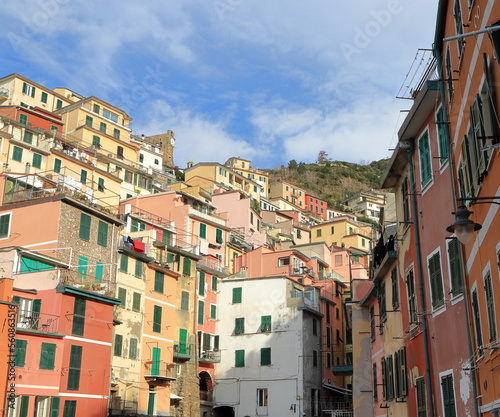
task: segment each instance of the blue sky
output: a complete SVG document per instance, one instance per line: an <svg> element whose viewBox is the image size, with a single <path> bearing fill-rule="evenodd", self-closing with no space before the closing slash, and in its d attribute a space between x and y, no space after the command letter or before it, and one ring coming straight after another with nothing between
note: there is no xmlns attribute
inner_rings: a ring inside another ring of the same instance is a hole
<svg viewBox="0 0 500 417"><path fill-rule="evenodd" d="M325 150L331 159L360 163L389 157L396 140L395 132L403 119L400 110L409 109L411 102L395 99L418 49L432 47L438 0L316 0L312 1L204 0L142 0L3 0L0 6L0 20L4 35L0 41L1 76L16 72L50 88L65 87L85 96L95 95L125 110L133 119L133 133L151 135L173 130L176 136L175 163L182 168L190 158L195 162L224 162L233 155L249 159L255 168L274 168L293 159L308 163L314 162L320 150Z"/></svg>

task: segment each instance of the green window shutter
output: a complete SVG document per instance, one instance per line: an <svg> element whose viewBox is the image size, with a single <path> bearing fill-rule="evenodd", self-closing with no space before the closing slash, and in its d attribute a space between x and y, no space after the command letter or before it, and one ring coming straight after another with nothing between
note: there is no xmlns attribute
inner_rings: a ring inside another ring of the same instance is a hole
<svg viewBox="0 0 500 417"><path fill-rule="evenodd" d="M49 264L45 262L25 257L26 256L21 256L20 274L51 270L55 269L54 265Z"/></svg>
<svg viewBox="0 0 500 417"><path fill-rule="evenodd" d="M496 323L495 312L495 302L493 294L492 280L490 271L489 270L484 280L484 287L486 302L486 307L488 320L489 336L489 341L494 342L497 337Z"/></svg>
<svg viewBox="0 0 500 417"><path fill-rule="evenodd" d="M22 162L22 159L23 149L19 147L15 146L14 145L13 150L12 159L19 162Z"/></svg>
<svg viewBox="0 0 500 417"><path fill-rule="evenodd" d="M235 328L234 332L236 335L240 334L244 334L245 330L244 318L236 318L235 321Z"/></svg>
<svg viewBox="0 0 500 417"><path fill-rule="evenodd" d="M72 335L83 336L84 332L85 315L86 305L86 300L83 298L75 298L74 306L74 310L72 330Z"/></svg>
<svg viewBox="0 0 500 417"><path fill-rule="evenodd" d="M164 274L159 271L155 271L154 290L156 292L163 294L164 290Z"/></svg>
<svg viewBox="0 0 500 417"><path fill-rule="evenodd" d="M119 139L120 137L120 130L116 128L114 128L113 135L113 136L115 139Z"/></svg>
<svg viewBox="0 0 500 417"><path fill-rule="evenodd" d="M107 246L108 232L108 224L102 221L99 221L98 226L98 236L97 241L98 245L105 247Z"/></svg>
<svg viewBox="0 0 500 417"><path fill-rule="evenodd" d="M48 94L46 92L42 92L41 95L41 102L45 104L47 104L48 98Z"/></svg>
<svg viewBox="0 0 500 417"><path fill-rule="evenodd" d="M233 287L232 302L233 303L241 303L242 301L242 288L240 287L235 287L234 289Z"/></svg>
<svg viewBox="0 0 500 417"><path fill-rule="evenodd" d="M66 400L64 404L64 408L63 417L75 417L76 411L76 407L77 401L75 400Z"/></svg>
<svg viewBox="0 0 500 417"><path fill-rule="evenodd" d="M206 239L206 224L202 223L200 223L200 238L202 238Z"/></svg>
<svg viewBox="0 0 500 417"><path fill-rule="evenodd" d="M438 252L429 259L429 263L428 265L431 284L432 302L433 308L438 308L444 304L444 292L442 279L440 265L440 257Z"/></svg>
<svg viewBox="0 0 500 417"><path fill-rule="evenodd" d="M191 272L191 259L187 257L184 257L183 264L183 274L187 276L190 276Z"/></svg>
<svg viewBox="0 0 500 417"><path fill-rule="evenodd" d="M222 244L223 242L223 234L221 229L216 229L216 243Z"/></svg>
<svg viewBox="0 0 500 417"><path fill-rule="evenodd" d="M442 105L438 110L436 118L437 120L438 141L439 147L440 163L443 164L445 163L448 157L448 147L446 141L446 126L444 122L444 110Z"/></svg>
<svg viewBox="0 0 500 417"><path fill-rule="evenodd" d="M120 271L124 272L128 272L128 256L124 253L121 254L120 263Z"/></svg>
<svg viewBox="0 0 500 417"><path fill-rule="evenodd" d="M217 291L218 287L218 278L216 276L212 276L211 283L211 287L212 291Z"/></svg>
<svg viewBox="0 0 500 417"><path fill-rule="evenodd" d="M188 333L186 329L182 329L182 327L179 332L179 353L182 354L186 354L187 352L187 341Z"/></svg>
<svg viewBox="0 0 500 417"><path fill-rule="evenodd" d="M143 269L143 263L141 260L137 259L136 259L134 275L137 277L142 277Z"/></svg>
<svg viewBox="0 0 500 417"><path fill-rule="evenodd" d="M33 98L35 97L35 93L36 89L35 87L32 87L31 92L31 97Z"/></svg>
<svg viewBox="0 0 500 417"><path fill-rule="evenodd" d="M204 301L199 300L198 305L198 324L204 324Z"/></svg>
<svg viewBox="0 0 500 417"><path fill-rule="evenodd" d="M463 279L461 258L460 251L460 242L456 239L450 239L448 245L448 250L450 266L450 272L452 284L452 295L457 295L463 291Z"/></svg>
<svg viewBox="0 0 500 417"><path fill-rule="evenodd" d="M27 125L28 120L28 116L24 114L20 114L19 118L19 122L22 124Z"/></svg>
<svg viewBox="0 0 500 417"><path fill-rule="evenodd" d="M85 125L88 127L92 127L93 122L93 118L92 117L87 115L85 121Z"/></svg>
<svg viewBox="0 0 500 417"><path fill-rule="evenodd" d="M263 366L267 365L271 365L271 348L261 348L261 360L260 364Z"/></svg>
<svg viewBox="0 0 500 417"><path fill-rule="evenodd" d="M71 346L70 357L69 369L68 378L68 383L67 390L78 390L79 388L80 376L82 356L82 346L74 345Z"/></svg>
<svg viewBox="0 0 500 417"><path fill-rule="evenodd" d="M243 350L235 350L235 367L244 367L245 365L245 351Z"/></svg>
<svg viewBox="0 0 500 417"><path fill-rule="evenodd" d="M477 290L473 290L472 294L472 298L471 302L472 306L474 323L476 338L476 342L478 347L482 352L483 341L482 337L481 322L480 317L479 306ZM482 356L482 353L479 355Z"/></svg>
<svg viewBox="0 0 500 417"><path fill-rule="evenodd" d="M107 126L106 123L102 122L100 122L100 129L99 129L101 133L106 133Z"/></svg>
<svg viewBox="0 0 500 417"><path fill-rule="evenodd" d="M133 299L132 310L135 311L140 311L141 303L141 294L136 292L134 292L133 295Z"/></svg>
<svg viewBox="0 0 500 417"><path fill-rule="evenodd" d="M93 135L92 146L93 146L98 149L101 147L100 142L100 137L96 135Z"/></svg>
<svg viewBox="0 0 500 417"><path fill-rule="evenodd" d="M81 170L80 181L82 184L86 184L87 180L87 176L88 172L85 170L83 169Z"/></svg>
<svg viewBox="0 0 500 417"><path fill-rule="evenodd" d="M199 273L199 294L200 296L204 296L205 294L205 272L201 271Z"/></svg>
<svg viewBox="0 0 500 417"><path fill-rule="evenodd" d="M210 349L210 345L211 335L207 333L204 333L203 335L202 348L204 351L209 351Z"/></svg>
<svg viewBox="0 0 500 417"><path fill-rule="evenodd" d="M96 267L95 274L96 282L102 282L104 270L104 265L100 262L96 262Z"/></svg>
<svg viewBox="0 0 500 417"><path fill-rule="evenodd" d="M86 240L90 240L91 218L91 216L85 213L81 213L80 220L79 238Z"/></svg>
<svg viewBox="0 0 500 417"><path fill-rule="evenodd" d="M56 105L56 109L61 109L63 107L63 103L62 100L58 99L57 98Z"/></svg>
<svg viewBox="0 0 500 417"><path fill-rule="evenodd" d="M99 114L100 114L100 106L97 104L93 104L93 112Z"/></svg>
<svg viewBox="0 0 500 417"><path fill-rule="evenodd" d="M121 305L124 306L126 305L126 292L127 292L125 288L121 288L121 286L118 290L118 298L121 302Z"/></svg>
<svg viewBox="0 0 500 417"><path fill-rule="evenodd" d="M421 181L423 186L427 185L430 181L432 176L432 170L430 153L429 140L428 132L425 132L419 140L420 167Z"/></svg>
<svg viewBox="0 0 500 417"><path fill-rule="evenodd" d="M10 220L11 215L9 214L5 214L0 216L0 238L4 238L9 236L9 232Z"/></svg>
<svg viewBox="0 0 500 417"><path fill-rule="evenodd" d="M212 304L210 307L210 318L215 320L217 317L217 306Z"/></svg>
<svg viewBox="0 0 500 417"><path fill-rule="evenodd" d="M214 337L214 351L218 351L219 349L219 337L220 336L216 335Z"/></svg>
<svg viewBox="0 0 500 417"><path fill-rule="evenodd" d="M161 349L153 346L152 351L152 360L153 362L151 370L151 374L156 376L159 375L160 371L161 357Z"/></svg>
<svg viewBox="0 0 500 417"><path fill-rule="evenodd" d="M54 167L53 169L55 173L60 173L61 169L61 167L62 161L60 159L56 158L55 157L54 163Z"/></svg>
<svg viewBox="0 0 500 417"><path fill-rule="evenodd" d="M441 382L443 398L444 413L444 417L456 417L456 412L454 395L453 380L452 375L448 375L441 378Z"/></svg>
<svg viewBox="0 0 500 417"><path fill-rule="evenodd" d="M155 305L154 308L153 322L152 331L158 333L162 332L161 331L162 311L162 307Z"/></svg>
<svg viewBox="0 0 500 417"><path fill-rule="evenodd" d="M87 279L88 271L88 258L83 256L79 256L78 259L78 266L77 270L78 274L77 275L79 279Z"/></svg>
<svg viewBox="0 0 500 417"><path fill-rule="evenodd" d="M29 401L30 396L22 396L21 399L20 410L19 417L27 417L28 413Z"/></svg>
<svg viewBox="0 0 500 417"><path fill-rule="evenodd" d="M50 417L59 417L60 399L59 397L52 397L51 400Z"/></svg>
<svg viewBox="0 0 500 417"><path fill-rule="evenodd" d="M42 155L38 154L39 153L34 153L33 156L32 162L32 166L36 168L41 168L42 162Z"/></svg>
<svg viewBox="0 0 500 417"><path fill-rule="evenodd" d="M137 352L138 340L135 338L131 338L130 341L129 355L129 359L137 359Z"/></svg>
<svg viewBox="0 0 500 417"><path fill-rule="evenodd" d="M171 244L171 233L164 231L163 230L162 237L162 243L169 245ZM172 254L167 254L170 255Z"/></svg>
<svg viewBox="0 0 500 417"><path fill-rule="evenodd" d="M39 369L47 369L52 370L54 369L56 349L56 344L50 343L41 343L41 351Z"/></svg>
<svg viewBox="0 0 500 417"><path fill-rule="evenodd" d="M271 330L271 316L261 316L261 324L260 331L263 332L270 332Z"/></svg>
<svg viewBox="0 0 500 417"><path fill-rule="evenodd" d="M185 310L185 311L189 310L189 293L185 291L182 291L181 296L181 310Z"/></svg>
<svg viewBox="0 0 500 417"><path fill-rule="evenodd" d="M16 339L15 342L15 366L18 367L24 367L25 365L26 354L27 346L27 340Z"/></svg>
<svg viewBox="0 0 500 417"><path fill-rule="evenodd" d="M118 334L115 335L114 348L114 356L121 356L122 354L123 336Z"/></svg>
<svg viewBox="0 0 500 417"><path fill-rule="evenodd" d="M23 137L23 141L26 143L32 144L33 140L33 136L32 132L25 130Z"/></svg>

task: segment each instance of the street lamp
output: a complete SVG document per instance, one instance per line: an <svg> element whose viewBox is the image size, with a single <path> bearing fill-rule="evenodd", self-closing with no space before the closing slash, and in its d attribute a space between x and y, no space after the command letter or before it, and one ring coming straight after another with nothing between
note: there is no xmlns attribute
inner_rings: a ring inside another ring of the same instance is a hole
<svg viewBox="0 0 500 417"><path fill-rule="evenodd" d="M473 232L480 230L482 227L482 225L475 222L468 218L473 212L469 211L465 205L460 205L457 210L458 211L451 213L455 215L455 222L451 225L446 228L447 231L455 234L457 238L461 243L465 245L471 240Z"/></svg>

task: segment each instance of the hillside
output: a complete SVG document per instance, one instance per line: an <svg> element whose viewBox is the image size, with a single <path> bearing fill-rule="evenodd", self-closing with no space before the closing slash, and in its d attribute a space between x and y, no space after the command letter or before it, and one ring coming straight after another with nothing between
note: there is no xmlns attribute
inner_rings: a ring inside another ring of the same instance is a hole
<svg viewBox="0 0 500 417"><path fill-rule="evenodd" d="M375 161L365 165L338 161L326 161L319 164L314 163L312 164L298 163L294 160L290 161L287 167L282 166L276 170L269 170L270 181L279 179L289 182L326 201L330 207L342 210L344 209L342 202L348 197L358 192L367 190L380 188L380 181L386 167L388 159Z"/></svg>

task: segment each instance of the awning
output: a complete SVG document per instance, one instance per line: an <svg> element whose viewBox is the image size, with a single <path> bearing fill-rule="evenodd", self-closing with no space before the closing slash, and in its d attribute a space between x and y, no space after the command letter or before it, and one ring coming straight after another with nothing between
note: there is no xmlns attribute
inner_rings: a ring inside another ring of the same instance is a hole
<svg viewBox="0 0 500 417"><path fill-rule="evenodd" d="M338 387L327 384L323 384L323 387L327 389L331 390L344 395L352 395L352 390L346 389L347 388Z"/></svg>
<svg viewBox="0 0 500 417"><path fill-rule="evenodd" d="M170 399L177 400L183 400L183 397L181 397L172 393L170 393Z"/></svg>

